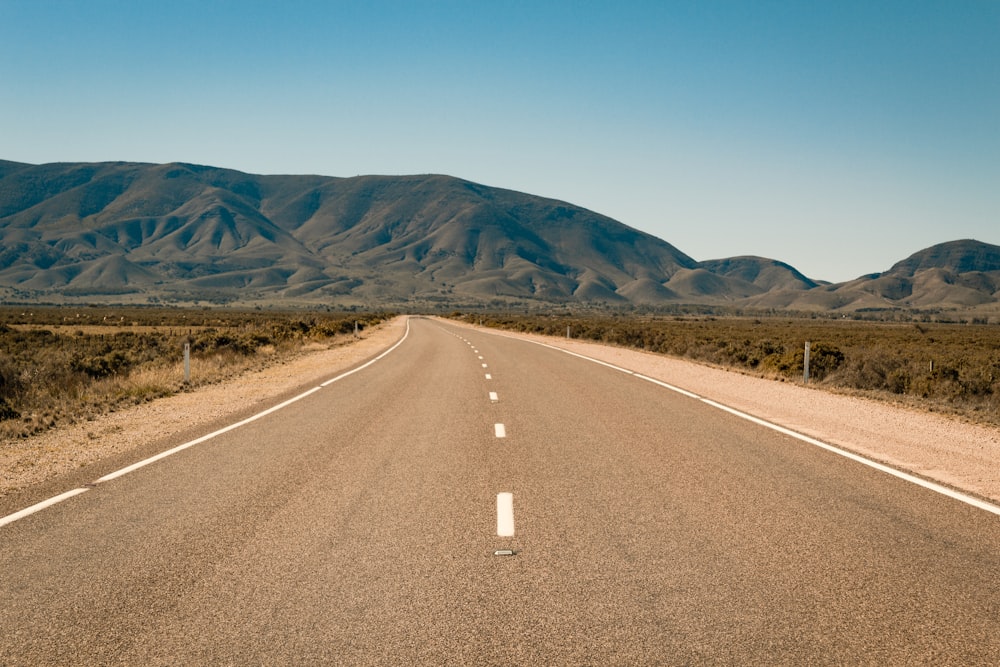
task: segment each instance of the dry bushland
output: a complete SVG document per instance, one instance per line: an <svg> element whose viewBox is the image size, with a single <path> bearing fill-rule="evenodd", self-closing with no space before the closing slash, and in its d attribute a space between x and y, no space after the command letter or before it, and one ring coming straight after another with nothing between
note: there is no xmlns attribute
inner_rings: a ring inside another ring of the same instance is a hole
<svg viewBox="0 0 1000 667"><path fill-rule="evenodd" d="M386 319L386 314L331 314L177 310L173 309L53 308L7 308L0 309L0 439L29 436L58 425L91 418L124 405L136 404L209 383L282 359L312 344L328 344L338 336L353 334L355 323L364 328ZM183 355L184 343L190 346L190 382L185 382Z"/></svg>

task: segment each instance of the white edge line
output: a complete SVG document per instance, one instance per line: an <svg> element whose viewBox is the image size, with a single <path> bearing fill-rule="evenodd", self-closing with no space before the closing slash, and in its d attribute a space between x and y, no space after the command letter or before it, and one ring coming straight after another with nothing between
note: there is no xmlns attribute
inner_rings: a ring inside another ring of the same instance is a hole
<svg viewBox="0 0 1000 667"><path fill-rule="evenodd" d="M693 399L704 400L701 396L665 382L638 373L634 373L635 377L660 386Z"/></svg>
<svg viewBox="0 0 1000 667"><path fill-rule="evenodd" d="M409 319L407 319L405 332L401 339L392 346L371 360L360 366L324 382L317 386L281 403L245 419L153 456L99 478L95 483L103 483L120 477L191 447L243 426L282 409L312 394L329 385L368 367L386 356L401 345L407 338L410 330ZM9 524L89 490L89 488L79 488L64 493L4 517L0 517L0 527Z"/></svg>
<svg viewBox="0 0 1000 667"><path fill-rule="evenodd" d="M245 419L156 455L104 476L98 479L96 483L103 483L117 478L191 447L250 423L275 412L320 390L322 387L315 387L281 403Z"/></svg>
<svg viewBox="0 0 1000 667"><path fill-rule="evenodd" d="M0 518L0 527L19 520L48 507L52 506L89 490L89 488L77 488L46 500L7 516Z"/></svg>
<svg viewBox="0 0 1000 667"><path fill-rule="evenodd" d="M678 393L757 424L844 457L856 462L977 508L1000 516L1000 506L928 480L891 467L860 455L751 415L667 383L603 361L550 344L487 330L486 332L531 343L555 350L628 374Z"/></svg>
<svg viewBox="0 0 1000 667"><path fill-rule="evenodd" d="M401 339L392 346L371 360L356 368L341 374L320 384L320 387L325 387L364 369L385 357L401 345L407 338L410 330L409 319L407 319L405 332Z"/></svg>
<svg viewBox="0 0 1000 667"><path fill-rule="evenodd" d="M700 398L702 402L751 422L839 455L890 475L994 514L1000 516L1000 507L990 503L931 481L902 471L849 451L737 410L706 398Z"/></svg>

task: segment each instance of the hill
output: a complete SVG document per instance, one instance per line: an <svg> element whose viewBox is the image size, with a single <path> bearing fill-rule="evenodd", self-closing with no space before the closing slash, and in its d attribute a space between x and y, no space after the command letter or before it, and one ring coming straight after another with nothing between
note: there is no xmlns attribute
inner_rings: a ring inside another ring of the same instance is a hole
<svg viewBox="0 0 1000 667"><path fill-rule="evenodd" d="M666 242L571 204L438 175L340 178L309 176L262 176L188 164L157 165L124 163L28 165L0 162L0 228L5 246L0 262L0 284L39 295L127 294L171 300L276 300L376 304L452 301L482 302L527 299L557 302L629 303L634 292L641 301L657 298L641 286L650 281L662 287L679 270L696 268L698 263Z"/></svg>
<svg viewBox="0 0 1000 667"><path fill-rule="evenodd" d="M815 310L876 308L975 307L1000 301L1000 255L997 247L974 241L949 242L917 253L886 271L834 286L811 280L784 262L758 257L736 257L698 262L665 241L570 203L478 184L444 175L331 177L308 175L264 176L193 164L88 163L26 164L0 160L0 297L13 300L263 304L396 307L562 304L612 305L725 304L741 307Z"/></svg>
<svg viewBox="0 0 1000 667"><path fill-rule="evenodd" d="M803 292L775 292L750 302L758 306L767 304L777 307L807 310L835 309L841 310L930 309L979 309L1000 305L1000 247L973 240L959 240L936 245L918 252L896 263L886 272L867 275L845 283L817 287Z"/></svg>

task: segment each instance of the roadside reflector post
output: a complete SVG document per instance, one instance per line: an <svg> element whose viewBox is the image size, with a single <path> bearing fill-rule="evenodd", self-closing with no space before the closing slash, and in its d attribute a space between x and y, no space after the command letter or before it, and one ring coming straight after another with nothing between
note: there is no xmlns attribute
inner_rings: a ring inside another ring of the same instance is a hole
<svg viewBox="0 0 1000 667"><path fill-rule="evenodd" d="M804 359L803 382L808 385L810 374L810 342L806 340L804 350Z"/></svg>
<svg viewBox="0 0 1000 667"><path fill-rule="evenodd" d="M190 342L185 341L184 346L183 352L184 366L184 383L186 384L190 382Z"/></svg>
<svg viewBox="0 0 1000 667"><path fill-rule="evenodd" d="M566 336L568 339L571 338L571 327L569 326L567 326L567 331Z"/></svg>

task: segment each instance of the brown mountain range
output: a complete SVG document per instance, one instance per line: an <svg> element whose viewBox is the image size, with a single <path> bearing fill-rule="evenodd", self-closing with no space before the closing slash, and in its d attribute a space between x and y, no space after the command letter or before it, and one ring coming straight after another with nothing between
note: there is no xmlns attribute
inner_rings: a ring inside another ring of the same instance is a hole
<svg viewBox="0 0 1000 667"><path fill-rule="evenodd" d="M344 306L500 305L515 302L607 305L724 304L751 307L805 309L896 307L967 307L1000 302L1000 248L972 241L943 244L914 255L886 272L838 285L820 284L778 260L743 257L697 262L664 241L572 204L438 175L338 178L315 176L262 176L190 164L87 163L31 165L0 160L0 295L9 300L71 300L130 302L195 302L317 304Z"/></svg>

